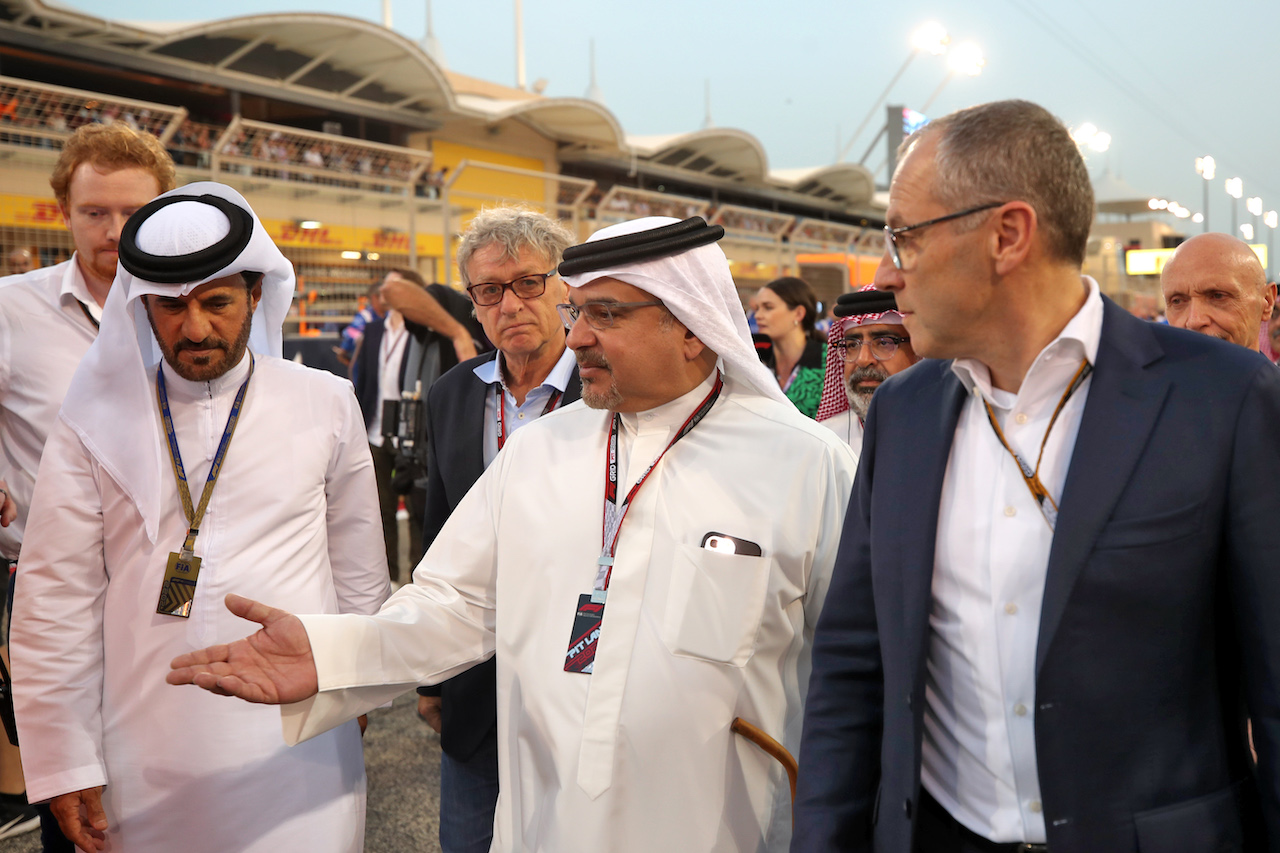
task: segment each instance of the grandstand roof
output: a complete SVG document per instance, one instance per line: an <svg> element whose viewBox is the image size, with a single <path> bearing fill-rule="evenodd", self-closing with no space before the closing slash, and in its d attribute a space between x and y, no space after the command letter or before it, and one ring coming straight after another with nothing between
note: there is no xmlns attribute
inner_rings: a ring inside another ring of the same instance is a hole
<svg viewBox="0 0 1280 853"><path fill-rule="evenodd" d="M725 179L737 179L758 182L763 181L767 174L767 154L758 139L745 131L728 128L707 128L689 133L655 136L627 136L627 142L638 156L661 165Z"/></svg>
<svg viewBox="0 0 1280 853"><path fill-rule="evenodd" d="M771 171L769 177L772 182L802 194L855 206L868 206L874 201L875 188L873 174L860 164L839 163L830 166L796 169L781 169Z"/></svg>
<svg viewBox="0 0 1280 853"><path fill-rule="evenodd" d="M828 209L846 208L864 212L878 208L872 175L859 165L841 164L811 169L770 170L764 145L749 132L731 128L706 128L687 133L658 136L627 136L616 116L604 105L588 99L547 97L446 71L413 42L384 26L359 18L308 12L252 15L188 24L125 23L87 14L51 0L0 0L0 41L66 54L84 60L118 65L330 109L339 104L349 112L432 130L448 119L472 119L491 124L511 120L523 122L550 139L580 147L575 153L617 162L645 160L654 170L680 172L711 185L734 185L768 194L801 195Z"/></svg>

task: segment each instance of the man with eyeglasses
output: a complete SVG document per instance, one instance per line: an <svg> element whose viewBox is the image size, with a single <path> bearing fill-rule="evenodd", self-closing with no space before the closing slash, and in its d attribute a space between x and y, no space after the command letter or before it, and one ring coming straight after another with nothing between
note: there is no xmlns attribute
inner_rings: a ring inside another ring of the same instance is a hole
<svg viewBox="0 0 1280 853"><path fill-rule="evenodd" d="M875 392L885 380L920 361L913 350L892 294L877 290L873 283L854 293L840 295L833 310L835 316L828 331L828 359L822 395L817 414L817 421L843 438L857 455L861 452L864 424Z"/></svg>
<svg viewBox="0 0 1280 853"><path fill-rule="evenodd" d="M583 381L583 402L557 409L515 434L447 520L414 577L376 617L362 620L292 615L234 596L228 606L265 626L244 642L179 657L169 679L256 701L295 703L282 711L290 739L305 738L425 680L438 681L496 653L500 785L492 851L782 853L791 835L790 790L782 763L734 731L737 717L793 750L797 746L809 665L809 640L823 601L856 462L845 443L795 410L756 356L724 253L714 243L724 231L699 219L654 217L609 227L567 252L559 270L570 289L561 309Z"/></svg>
<svg viewBox="0 0 1280 853"><path fill-rule="evenodd" d="M876 850L885 853L1107 853L1280 850L1280 621L1280 541L1274 534L1276 483L1280 481L1280 372L1252 352L1134 317L1102 296L1095 281L1081 274L1094 208L1089 174L1068 129L1044 109L1023 100L983 104L935 120L905 140L891 185L878 286L891 292L921 363L879 387L866 424L862 458L828 599L816 634L796 805L796 853ZM1246 730L1251 720L1258 758L1255 766Z"/></svg>
<svg viewBox="0 0 1280 853"><path fill-rule="evenodd" d="M521 208L495 208L482 211L470 223L458 247L458 268L477 318L496 351L458 364L430 388L425 409L428 471L423 545L429 549L455 508L514 433L548 413L578 400L582 391L573 354L565 345L565 330L554 307L566 298L567 287L554 271L574 237L562 224L540 212ZM419 688L418 713L441 735L439 837L442 853L486 853L490 847L499 788L496 661L492 658L438 685Z"/></svg>

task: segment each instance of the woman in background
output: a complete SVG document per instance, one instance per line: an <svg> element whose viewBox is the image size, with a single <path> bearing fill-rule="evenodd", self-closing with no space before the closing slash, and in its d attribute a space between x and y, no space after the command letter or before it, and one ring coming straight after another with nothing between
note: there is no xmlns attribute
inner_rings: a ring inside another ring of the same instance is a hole
<svg viewBox="0 0 1280 853"><path fill-rule="evenodd" d="M815 329L817 314L817 300L812 288L800 278L786 277L774 280L760 289L755 298L756 309L755 316L760 333L767 335L771 341L777 378L786 396L808 417L814 417L821 397L826 357L825 343Z"/></svg>

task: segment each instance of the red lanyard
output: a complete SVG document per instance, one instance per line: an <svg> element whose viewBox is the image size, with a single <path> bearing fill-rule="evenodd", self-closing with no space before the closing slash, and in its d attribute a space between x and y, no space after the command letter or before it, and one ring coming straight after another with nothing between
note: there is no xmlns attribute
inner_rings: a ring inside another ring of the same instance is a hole
<svg viewBox="0 0 1280 853"><path fill-rule="evenodd" d="M504 393L501 381L495 385L496 397L497 443L499 452L503 449L506 439ZM539 417L552 411L562 398L562 392L557 389L553 391Z"/></svg>
<svg viewBox="0 0 1280 853"><path fill-rule="evenodd" d="M592 598L597 604L603 601L609 585L616 548L622 524L636 495L650 474L669 450L695 427L709 412L723 389L723 379L718 373L716 381L710 392L680 428L666 447L646 469L627 494L623 503L618 505L618 435L620 427L620 415L615 413L611 422L605 472L605 497L602 524L602 548Z"/></svg>
<svg viewBox="0 0 1280 853"><path fill-rule="evenodd" d="M1014 459L1027 486L1040 508L1052 531L1056 526L1058 506L1038 476L1040 466L1049 435L1060 413L1074 392L1081 386L1092 370L1092 366L1085 358L1081 364L1054 410L1043 437L1034 469L1009 445L996 419L990 403L983 398L989 421L999 441Z"/></svg>

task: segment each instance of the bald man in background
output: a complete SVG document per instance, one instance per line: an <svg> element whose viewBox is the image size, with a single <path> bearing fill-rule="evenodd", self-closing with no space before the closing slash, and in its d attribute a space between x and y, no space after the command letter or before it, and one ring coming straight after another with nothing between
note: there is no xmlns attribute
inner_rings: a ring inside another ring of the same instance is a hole
<svg viewBox="0 0 1280 853"><path fill-rule="evenodd" d="M1212 336L1258 351L1261 327L1269 320L1276 301L1276 285L1268 282L1260 261L1248 244L1230 235L1218 233L1205 233L1191 238L1180 245L1166 264L1161 275L1161 286L1167 307L1166 314L1170 325Z"/></svg>

